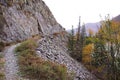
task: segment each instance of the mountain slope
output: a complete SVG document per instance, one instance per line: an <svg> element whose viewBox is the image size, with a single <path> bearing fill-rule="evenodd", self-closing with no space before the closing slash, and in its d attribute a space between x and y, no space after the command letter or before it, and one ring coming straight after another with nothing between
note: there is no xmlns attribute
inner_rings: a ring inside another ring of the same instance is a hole
<svg viewBox="0 0 120 80"><path fill-rule="evenodd" d="M32 1L34 0L21 0L18 2L15 0L13 1L11 1L11 6L7 5L7 7L2 5L0 7L0 21L1 19L0 24L1 29L0 36L0 40L4 41L5 42L21 41L31 37L35 35L38 35L40 33L44 34L42 35L53 34L54 32L58 32L63 30L63 29L57 22L52 14L49 9L42 0L38 0Z"/></svg>
<svg viewBox="0 0 120 80"><path fill-rule="evenodd" d="M88 72L86 68L81 64L74 60L68 55L67 48L67 35L68 35L62 26L58 23L57 22L49 9L46 5L42 0L18 0L20 1L15 0L11 0L9 3L5 2L1 2L2 5L0 5L0 41L4 42L5 43L18 42L23 41L30 38L34 37L39 36L41 37L38 42L38 48L36 49L36 53L41 57L47 60L51 60L53 62L57 62L60 64L64 64L67 66L68 70L68 72L71 71L75 72L75 79L73 80L98 80L89 72ZM12 56L9 52L7 57L11 57L11 55ZM12 50L10 48L10 52L13 52L13 47ZM12 63L12 62L11 58L10 59L10 63ZM12 68L13 69L14 65ZM6 62L7 64L7 61Z"/></svg>
<svg viewBox="0 0 120 80"><path fill-rule="evenodd" d="M85 26L86 31L87 35L89 34L89 30L92 30L95 34L97 32L100 26L100 22L95 22L97 23L86 23ZM78 29L79 28L75 28L74 30L76 34L78 30ZM71 33L71 30L67 30L68 33Z"/></svg>
<svg viewBox="0 0 120 80"><path fill-rule="evenodd" d="M70 71L75 73L75 75L74 80L97 80L95 76L94 76L90 73L89 73L85 67L80 63L79 63L73 59L67 54L66 55L67 51L62 49L62 47L59 47L61 46L57 44L60 42L64 42L64 40L59 41L58 38L60 38L59 34L58 36L54 37L56 38L52 38L52 36L50 36L46 37L39 41L39 47L37 49L37 54L41 57L47 60L53 61L59 63L59 64L63 64L66 65L67 68L69 72L70 72Z"/></svg>
<svg viewBox="0 0 120 80"><path fill-rule="evenodd" d="M120 15L117 16L112 19L112 20L116 22L120 22Z"/></svg>
<svg viewBox="0 0 120 80"><path fill-rule="evenodd" d="M98 30L100 26L100 22L95 22L97 23L89 23L85 24L85 27L88 35L89 29L90 29L91 31L92 29L95 34Z"/></svg>

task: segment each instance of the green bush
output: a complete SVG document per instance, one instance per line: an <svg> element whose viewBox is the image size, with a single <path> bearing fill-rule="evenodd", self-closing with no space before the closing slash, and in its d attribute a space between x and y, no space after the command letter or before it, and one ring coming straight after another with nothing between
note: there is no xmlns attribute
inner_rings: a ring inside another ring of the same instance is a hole
<svg viewBox="0 0 120 80"><path fill-rule="evenodd" d="M21 75L24 77L31 79L42 80L72 80L72 78L68 76L67 69L64 65L62 65L48 61L46 61L37 56L35 52L36 45L34 41L29 40L27 41L26 41L20 44L20 46L16 47L16 49L15 50L18 56L18 62L20 66Z"/></svg>
<svg viewBox="0 0 120 80"><path fill-rule="evenodd" d="M26 50L30 49L31 50L35 50L36 46L37 47L36 43L32 40L28 40L20 44L20 46L16 47L15 52L20 52L20 53Z"/></svg>

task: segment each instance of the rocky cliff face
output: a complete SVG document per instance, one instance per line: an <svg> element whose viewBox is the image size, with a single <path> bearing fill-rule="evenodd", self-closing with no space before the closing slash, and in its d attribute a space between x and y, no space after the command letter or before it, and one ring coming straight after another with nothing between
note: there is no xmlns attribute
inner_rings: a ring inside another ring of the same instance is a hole
<svg viewBox="0 0 120 80"><path fill-rule="evenodd" d="M52 14L49 9L42 0L24 0L16 1L18 0L13 0L11 3L11 5L4 5L0 6L0 29L1 27L0 32L0 40L5 41L3 42L8 42L19 41L24 40L33 36L34 35L36 35L42 33L42 35L46 35L55 33L56 32L62 31L63 29L57 22Z"/></svg>

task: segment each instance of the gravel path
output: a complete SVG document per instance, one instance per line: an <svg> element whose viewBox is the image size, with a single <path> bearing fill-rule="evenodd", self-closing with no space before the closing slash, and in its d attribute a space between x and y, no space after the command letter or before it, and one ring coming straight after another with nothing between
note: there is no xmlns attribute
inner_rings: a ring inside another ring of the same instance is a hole
<svg viewBox="0 0 120 80"><path fill-rule="evenodd" d="M17 62L17 60L14 54L14 50L17 45L12 45L14 46L11 46L5 49L7 50L4 51L5 55L5 74L6 80L19 80L18 77L18 68L16 60Z"/></svg>

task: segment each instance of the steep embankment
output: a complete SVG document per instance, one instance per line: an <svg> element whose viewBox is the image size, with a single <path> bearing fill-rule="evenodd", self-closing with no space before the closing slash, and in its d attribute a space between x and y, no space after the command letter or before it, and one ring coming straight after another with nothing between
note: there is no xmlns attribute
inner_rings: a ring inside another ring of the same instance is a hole
<svg viewBox="0 0 120 80"><path fill-rule="evenodd" d="M70 71L71 71L75 73L75 80L97 80L92 74L88 72L86 68L84 68L84 66L73 59L67 54L66 50L63 50L62 47L59 46L61 45L55 44L60 42L61 41L57 42L59 40L56 40L60 38L57 38L61 36L57 36L53 38L52 34L51 36L47 36L39 41L39 47L37 49L37 54L41 57L47 60L48 60L59 63L60 64L65 64L67 67L69 72ZM65 41L63 40L62 40L63 42Z"/></svg>

